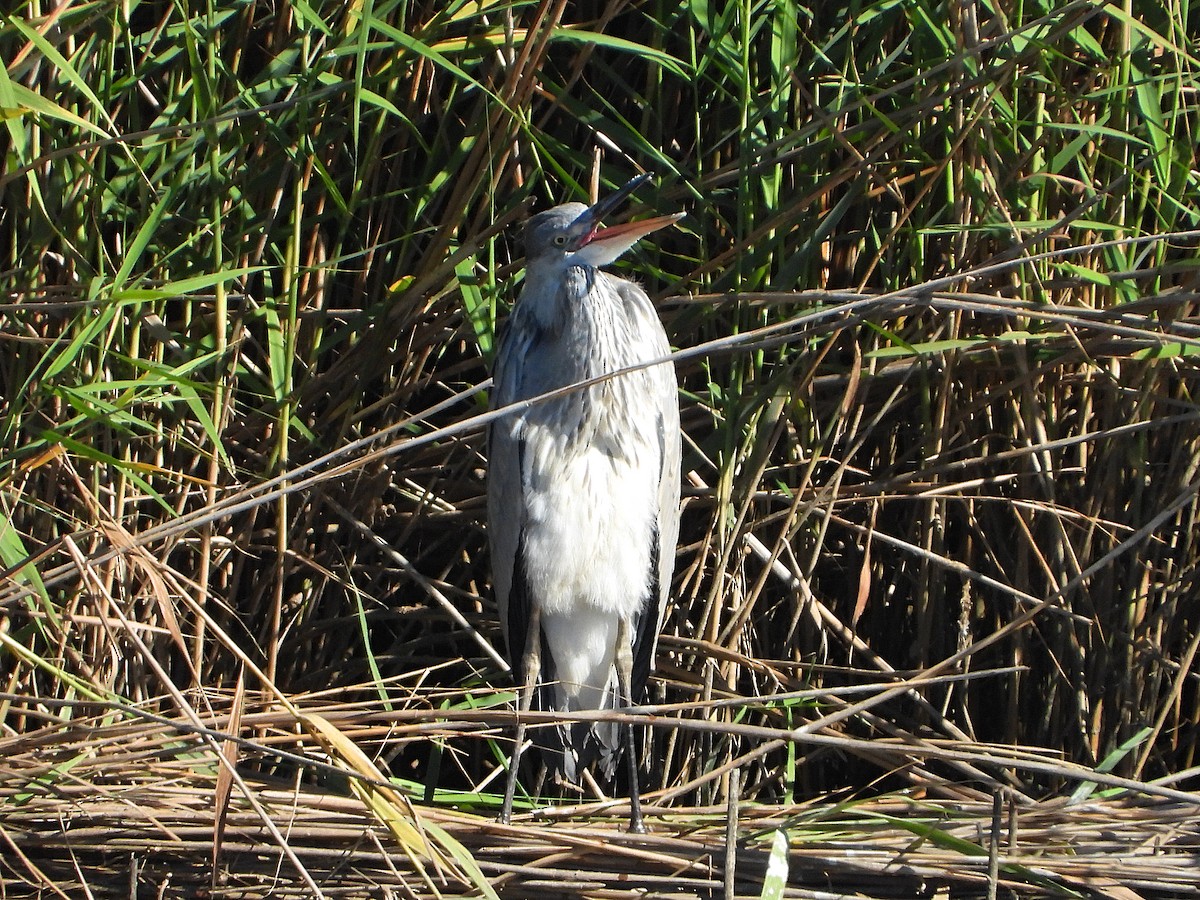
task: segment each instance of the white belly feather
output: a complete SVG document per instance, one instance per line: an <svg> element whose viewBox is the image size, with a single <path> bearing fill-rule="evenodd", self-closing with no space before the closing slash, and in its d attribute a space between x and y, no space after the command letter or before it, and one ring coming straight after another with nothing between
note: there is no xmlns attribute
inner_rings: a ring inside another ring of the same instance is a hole
<svg viewBox="0 0 1200 900"><path fill-rule="evenodd" d="M526 499L526 516L523 543L525 570L529 588L541 604L542 625L568 705L574 708L599 708L610 683L619 620L630 621L647 604L654 537L657 466L637 465L637 459L652 459L649 446L633 457L616 458L589 445L565 457L552 457L562 443L534 427L525 435L535 470Z"/></svg>

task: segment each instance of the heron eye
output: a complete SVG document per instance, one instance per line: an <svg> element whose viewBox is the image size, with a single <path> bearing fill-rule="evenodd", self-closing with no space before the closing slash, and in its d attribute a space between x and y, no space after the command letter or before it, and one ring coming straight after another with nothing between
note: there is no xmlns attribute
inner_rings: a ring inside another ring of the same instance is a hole
<svg viewBox="0 0 1200 900"><path fill-rule="evenodd" d="M554 243L560 246L565 245L567 241L566 235L559 234L554 237Z"/></svg>

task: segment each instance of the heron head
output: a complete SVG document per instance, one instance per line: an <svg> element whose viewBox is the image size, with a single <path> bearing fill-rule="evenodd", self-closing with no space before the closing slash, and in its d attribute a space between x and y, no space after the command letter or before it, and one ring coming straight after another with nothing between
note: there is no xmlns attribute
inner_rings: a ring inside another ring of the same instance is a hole
<svg viewBox="0 0 1200 900"><path fill-rule="evenodd" d="M526 254L531 261L539 258L561 256L568 265L602 266L613 262L644 236L678 221L684 214L679 213L608 227L600 226L601 219L613 211L639 186L652 177L648 173L635 177L618 190L589 207L579 203L566 203L533 216L526 226Z"/></svg>

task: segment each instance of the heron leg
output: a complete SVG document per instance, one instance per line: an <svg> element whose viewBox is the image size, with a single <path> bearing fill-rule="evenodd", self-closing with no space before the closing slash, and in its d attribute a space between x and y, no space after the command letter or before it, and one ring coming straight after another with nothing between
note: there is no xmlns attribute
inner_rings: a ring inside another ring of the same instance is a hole
<svg viewBox="0 0 1200 900"><path fill-rule="evenodd" d="M517 779L525 737L526 723L520 715L529 711L540 667L541 636L540 631L540 607L535 603L531 605L520 669L525 674L519 699L518 714L514 746L511 757L503 804L499 819L502 824L510 824Z"/></svg>
<svg viewBox="0 0 1200 900"><path fill-rule="evenodd" d="M628 620L622 619L618 627L617 644L615 659L621 705L626 710L632 706L632 676L633 662L632 637L630 633ZM646 833L641 807L638 767L634 736L634 729L631 722L624 725L625 753L628 769L630 804L630 833L641 834Z"/></svg>

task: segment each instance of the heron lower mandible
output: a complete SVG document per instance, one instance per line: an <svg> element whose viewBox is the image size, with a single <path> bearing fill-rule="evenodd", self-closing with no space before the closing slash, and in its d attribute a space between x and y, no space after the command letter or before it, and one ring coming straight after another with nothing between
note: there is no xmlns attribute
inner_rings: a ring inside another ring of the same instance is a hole
<svg viewBox="0 0 1200 900"><path fill-rule="evenodd" d="M678 532L681 453L677 382L671 362L663 362L626 372L496 419L489 430L488 515L494 586L510 659L521 692L520 711L529 710L536 692L537 708L549 711L603 710L629 707L646 686L673 572ZM646 292L636 284L600 270L648 234L678 220L683 213L605 228L599 222L651 176L643 174L592 207L570 202L533 216L525 227L526 277L497 354L491 403L494 409L668 356L670 350L665 331ZM619 728L611 723L572 722L543 730L550 737L539 742L548 765L573 782L582 769L595 763L611 779L620 749ZM629 773L631 831L643 831L632 726L624 730ZM500 820L509 822L525 727L519 726Z"/></svg>

